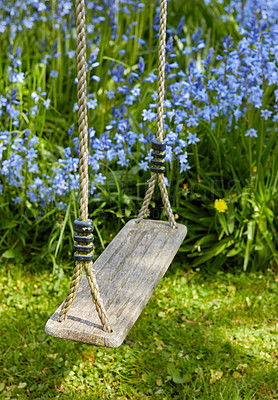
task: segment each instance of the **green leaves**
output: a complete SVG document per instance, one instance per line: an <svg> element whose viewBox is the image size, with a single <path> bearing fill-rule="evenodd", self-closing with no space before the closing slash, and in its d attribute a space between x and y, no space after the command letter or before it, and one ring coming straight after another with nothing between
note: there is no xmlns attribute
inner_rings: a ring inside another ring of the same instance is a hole
<svg viewBox="0 0 278 400"><path fill-rule="evenodd" d="M167 365L167 371L171 377L174 383L179 384L183 384L188 381L189 377L185 374L183 374L182 370L181 370L176 366L175 365L170 363L170 364Z"/></svg>
<svg viewBox="0 0 278 400"><path fill-rule="evenodd" d="M16 251L15 251L12 249L8 250L7 250L1 255L3 258L10 259L16 258L17 254Z"/></svg>

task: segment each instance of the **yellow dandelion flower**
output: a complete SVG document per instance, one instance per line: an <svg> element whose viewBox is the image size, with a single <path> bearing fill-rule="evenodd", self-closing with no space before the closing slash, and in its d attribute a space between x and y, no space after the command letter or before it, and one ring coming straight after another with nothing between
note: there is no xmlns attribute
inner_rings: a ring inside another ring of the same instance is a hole
<svg viewBox="0 0 278 400"><path fill-rule="evenodd" d="M228 208L226 201L223 199L217 199L216 201L215 199L214 205L215 209L219 212L225 212Z"/></svg>

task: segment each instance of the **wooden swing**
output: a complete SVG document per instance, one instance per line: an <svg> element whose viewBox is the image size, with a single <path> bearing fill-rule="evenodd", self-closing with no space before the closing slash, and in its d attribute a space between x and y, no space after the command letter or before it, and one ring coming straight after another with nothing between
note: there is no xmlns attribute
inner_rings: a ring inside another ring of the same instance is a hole
<svg viewBox="0 0 278 400"><path fill-rule="evenodd" d="M146 194L138 218L132 220L127 223L99 257L93 266L93 221L88 219L88 133L86 95L87 91L86 78L86 46L85 23L85 5L84 0L76 0L78 89L80 160L79 170L80 174L80 203L79 218L74 221L74 248L75 268L67 298L50 318L46 324L45 331L52 336L101 346L112 347L120 346L150 298L161 279L167 270L186 235L187 230L184 225L176 224L169 200L164 180L165 166L164 158L166 145L163 141L163 114L164 92L166 27L167 7L167 0L161 0L160 9L158 90L157 127L156 139L152 143L151 176ZM168 222L144 219L146 213L154 191L157 179L168 218ZM83 266L87 275L82 278ZM92 308L92 300L96 306Z"/></svg>

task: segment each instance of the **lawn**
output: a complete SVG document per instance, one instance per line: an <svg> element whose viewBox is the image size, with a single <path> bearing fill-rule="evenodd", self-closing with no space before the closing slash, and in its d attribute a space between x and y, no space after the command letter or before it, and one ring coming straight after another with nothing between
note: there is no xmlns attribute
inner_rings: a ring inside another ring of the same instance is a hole
<svg viewBox="0 0 278 400"><path fill-rule="evenodd" d="M1 330L2 376L0 397L4 399L148 399L246 399L278 399L278 393L278 313L277 309L278 277L274 271L268 270L265 274L221 271L208 272L204 269L195 271L182 269L182 259L178 256L133 328L122 346L115 349L93 347L48 337L44 332L45 322L65 296L69 282L69 275L60 276L60 280L48 273L30 273L27 268L9 265L1 271Z"/></svg>

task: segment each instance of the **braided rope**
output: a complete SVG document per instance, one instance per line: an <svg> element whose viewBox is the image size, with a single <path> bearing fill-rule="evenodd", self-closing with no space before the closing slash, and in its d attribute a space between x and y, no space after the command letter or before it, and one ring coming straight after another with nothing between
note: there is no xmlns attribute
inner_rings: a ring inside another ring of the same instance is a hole
<svg viewBox="0 0 278 400"><path fill-rule="evenodd" d="M158 96L157 119L157 128L156 137L158 141L162 142L164 135L163 125L164 103L165 79L165 58L166 36L167 10L167 0L161 0L160 9L160 22L159 33L158 66Z"/></svg>
<svg viewBox="0 0 278 400"><path fill-rule="evenodd" d="M66 319L67 314L72 304L76 294L77 288L79 284L82 277L82 273L83 267L82 263L78 262L75 262L75 267L70 286L67 296L62 306L59 316L58 321L61 322Z"/></svg>
<svg viewBox="0 0 278 400"><path fill-rule="evenodd" d="M85 270L86 274L89 284L92 297L93 301L95 305L100 319L105 331L107 332L111 332L112 330L102 301L96 279L94 271L92 267L93 265L92 261L88 262L85 262Z"/></svg>
<svg viewBox="0 0 278 400"><path fill-rule="evenodd" d="M86 69L86 42L85 19L85 0L76 0L76 15L77 37L77 53L78 103L79 110L78 114L79 136L79 148L80 152L79 161L79 168L80 178L79 185L80 189L79 212L79 221L88 221L88 133L87 110L87 104L86 100L87 94ZM66 317L75 297L82 275L83 267L84 266L86 274L89 284L93 300L95 304L98 315L103 325L105 331L111 332L111 328L109 323L103 303L100 296L98 287L92 267L92 262L76 262L74 273L66 299L63 304L59 316L59 322L63 321Z"/></svg>
<svg viewBox="0 0 278 400"><path fill-rule="evenodd" d="M158 182L161 193L162 200L165 208L169 223L170 223L171 228L175 229L176 228L176 224L171 206L168 195L165 183L164 175L162 174L158 174Z"/></svg>
<svg viewBox="0 0 278 400"><path fill-rule="evenodd" d="M78 104L79 110L78 114L79 134L79 143L80 159L79 163L80 181L80 201L79 220L88 220L88 135L87 112L86 95L87 97L86 72L86 43L85 20L85 7L84 0L76 0L76 13L77 35L77 71L78 84L77 88L78 92Z"/></svg>
<svg viewBox="0 0 278 400"><path fill-rule="evenodd" d="M143 204L137 218L138 223L139 222L144 218L146 214L154 191L155 185L157 178L157 174L152 172L151 174L151 178L149 182L148 188L145 195L144 199Z"/></svg>
<svg viewBox="0 0 278 400"><path fill-rule="evenodd" d="M167 12L167 0L161 0L160 7L160 25L159 30L158 71L158 96L157 119L156 139L160 142L163 142L164 132L163 126L164 104L165 78L165 58L166 36ZM147 212L154 190L157 176L163 203L165 207L169 223L172 228L176 228L176 224L170 203L164 179L164 174L152 172L151 178L144 199L141 209L137 218L137 222L140 222L145 216Z"/></svg>

